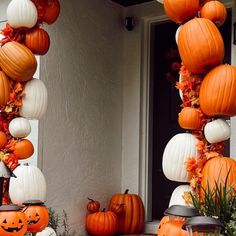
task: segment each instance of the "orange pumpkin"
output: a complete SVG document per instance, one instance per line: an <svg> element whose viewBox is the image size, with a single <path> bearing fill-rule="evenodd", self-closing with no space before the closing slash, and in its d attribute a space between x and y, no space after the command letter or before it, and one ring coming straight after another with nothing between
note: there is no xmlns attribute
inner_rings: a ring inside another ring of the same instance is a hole
<svg viewBox="0 0 236 236"><path fill-rule="evenodd" d="M5 147L8 141L7 138L6 134L4 132L0 131L0 150Z"/></svg>
<svg viewBox="0 0 236 236"><path fill-rule="evenodd" d="M91 213L98 212L100 208L100 203L99 202L89 198L88 199L90 202L86 205L88 206L86 206L89 213Z"/></svg>
<svg viewBox="0 0 236 236"><path fill-rule="evenodd" d="M105 212L105 208L102 212L98 212L91 214L87 215L86 220L86 228L89 234L96 236L111 236L116 234L118 229L118 219L115 213L114 213L110 211Z"/></svg>
<svg viewBox="0 0 236 236"><path fill-rule="evenodd" d="M218 29L213 22L207 19L203 18L195 18L182 25L181 29L179 33L178 42L178 47L181 59L183 63L190 72L197 74L208 72L212 68L220 64L224 57L224 43L221 35Z"/></svg>
<svg viewBox="0 0 236 236"><path fill-rule="evenodd" d="M28 226L27 228L27 232L34 233L40 232L45 229L48 225L49 221L49 214L47 208L43 205L42 201L41 203L34 203L31 205L27 203L26 202L26 207L22 210L24 213L27 219Z"/></svg>
<svg viewBox="0 0 236 236"><path fill-rule="evenodd" d="M166 13L170 18L172 20L179 24L185 22L190 19L197 15L199 8L199 0L190 0L192 1L186 0L177 0L179 1L173 0L164 0L164 8Z"/></svg>
<svg viewBox="0 0 236 236"><path fill-rule="evenodd" d="M18 210L21 208L15 205L4 205L0 207L0 235L5 236L24 236L26 232L27 228L27 221L25 216L24 213L23 213Z"/></svg>
<svg viewBox="0 0 236 236"><path fill-rule="evenodd" d="M227 183L227 187L232 186L236 189L236 161L230 158L226 157L216 157L207 161L203 168L202 173L201 187L206 190L208 190L208 185L211 192L215 187L215 184L224 186L226 180L227 174L228 176ZM200 191L203 192L203 191L204 190Z"/></svg>
<svg viewBox="0 0 236 236"><path fill-rule="evenodd" d="M22 139L22 140L18 142L15 144L13 153L17 159L26 159L32 156L34 152L34 148L32 143L30 143L32 142L26 139Z"/></svg>
<svg viewBox="0 0 236 236"><path fill-rule="evenodd" d="M223 25L227 17L227 12L226 8L223 3L222 3L218 1L210 1L206 3L205 3L203 7L201 9L200 13L201 17L206 18L210 20L216 24L218 26L219 26Z"/></svg>
<svg viewBox="0 0 236 236"><path fill-rule="evenodd" d="M182 229L182 227L184 223L184 221L173 220L173 221L166 222L166 223L162 225L160 229L159 228L157 236L188 236L188 232Z"/></svg>
<svg viewBox="0 0 236 236"><path fill-rule="evenodd" d="M159 226L158 224L158 228L157 235L159 230L160 232L160 230L164 224L170 221L169 216L164 216L160 221Z"/></svg>
<svg viewBox="0 0 236 236"><path fill-rule="evenodd" d="M113 195L110 201L109 206L109 210L111 210L114 203L115 204L124 204L124 210L123 214L119 216L119 228L118 230L119 234L138 234L142 232L143 231L144 223L144 207L141 199L138 195L134 194L128 194L128 190L126 190L124 194L117 194Z"/></svg>
<svg viewBox="0 0 236 236"><path fill-rule="evenodd" d="M199 99L200 97L200 106L203 112L209 116L232 116L236 115L236 67L228 65L221 65L216 67L207 74L204 79L201 85Z"/></svg>
<svg viewBox="0 0 236 236"><path fill-rule="evenodd" d="M0 71L0 105L6 105L7 101L9 100L10 92L10 82L8 78L3 71Z"/></svg>
<svg viewBox="0 0 236 236"><path fill-rule="evenodd" d="M54 23L57 19L60 13L60 2L57 0L50 0L46 2L48 3L47 4L44 8L44 11L43 15L42 20L48 24L50 24Z"/></svg>
<svg viewBox="0 0 236 236"><path fill-rule="evenodd" d="M49 49L50 45L50 38L48 34L45 30L38 28L34 28L34 29L27 32L25 36L25 40L24 42L25 46L31 50L34 54L39 55L45 55Z"/></svg>
<svg viewBox="0 0 236 236"><path fill-rule="evenodd" d="M184 107L181 111L178 116L178 120L180 127L181 127L185 129L196 130L200 130L202 126L202 115L200 110L196 108L188 107Z"/></svg>
<svg viewBox="0 0 236 236"><path fill-rule="evenodd" d="M33 54L28 48L21 44L16 42L9 42L5 44L0 49L0 66L5 73L13 80L21 82L30 80L34 74L36 70L37 66L36 58Z"/></svg>

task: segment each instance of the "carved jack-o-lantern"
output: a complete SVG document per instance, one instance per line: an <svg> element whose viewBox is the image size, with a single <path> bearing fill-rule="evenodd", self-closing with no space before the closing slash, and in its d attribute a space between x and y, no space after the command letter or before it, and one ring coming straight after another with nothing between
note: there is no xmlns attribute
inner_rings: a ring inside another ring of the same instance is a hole
<svg viewBox="0 0 236 236"><path fill-rule="evenodd" d="M0 207L0 235L9 236L22 236L26 233L27 227L27 221L25 216L24 213L20 212L20 207L16 205L4 205Z"/></svg>
<svg viewBox="0 0 236 236"><path fill-rule="evenodd" d="M43 203L43 202L37 200L33 200L31 201L27 201L23 203L25 206L25 208L23 210L26 216L28 225L27 232L34 233L40 232L45 229L48 225L49 221L49 214L47 209Z"/></svg>

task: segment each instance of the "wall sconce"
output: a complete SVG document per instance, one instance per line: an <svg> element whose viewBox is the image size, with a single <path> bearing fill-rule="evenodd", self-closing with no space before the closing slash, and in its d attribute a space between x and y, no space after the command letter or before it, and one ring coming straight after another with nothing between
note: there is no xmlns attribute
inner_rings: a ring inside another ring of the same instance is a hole
<svg viewBox="0 0 236 236"><path fill-rule="evenodd" d="M133 17L126 17L125 20L125 26L128 31L132 31L134 27L134 21Z"/></svg>
<svg viewBox="0 0 236 236"><path fill-rule="evenodd" d="M197 235L202 236L220 236L221 231L224 227L222 223L218 220L214 218L210 217L200 216L196 216L198 217L193 217L188 220L183 226L182 228L188 231L188 235L191 236L195 235L194 232L197 232Z"/></svg>
<svg viewBox="0 0 236 236"><path fill-rule="evenodd" d="M234 28L233 33L233 44L236 45L236 21L233 25Z"/></svg>

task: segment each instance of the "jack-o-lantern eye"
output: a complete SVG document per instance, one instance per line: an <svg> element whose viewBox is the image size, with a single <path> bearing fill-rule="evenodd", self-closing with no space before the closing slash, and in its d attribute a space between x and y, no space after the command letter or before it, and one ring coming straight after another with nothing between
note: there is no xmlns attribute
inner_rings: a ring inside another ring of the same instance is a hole
<svg viewBox="0 0 236 236"><path fill-rule="evenodd" d="M22 221L23 220L19 219L19 223L22 223Z"/></svg>
<svg viewBox="0 0 236 236"><path fill-rule="evenodd" d="M7 223L6 218L3 222L3 223Z"/></svg>
<svg viewBox="0 0 236 236"><path fill-rule="evenodd" d="M38 212L37 214L36 212L36 216L39 216Z"/></svg>

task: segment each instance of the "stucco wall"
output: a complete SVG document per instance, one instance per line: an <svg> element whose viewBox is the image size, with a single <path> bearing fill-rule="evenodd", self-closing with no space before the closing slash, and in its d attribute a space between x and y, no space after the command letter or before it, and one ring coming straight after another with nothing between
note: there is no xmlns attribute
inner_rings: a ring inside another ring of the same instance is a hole
<svg viewBox="0 0 236 236"><path fill-rule="evenodd" d="M56 211L66 210L72 226L77 231L77 235L85 235L84 230L87 196L101 201L101 207L106 207L109 198L113 193L120 192L121 186L121 155L122 111L122 73L123 29L121 24L123 9L118 5L106 0L71 0L69 1L61 1L61 15L57 23L47 28L51 36L51 48L48 54L41 58L41 78L47 85L49 96L49 106L45 117L40 124L40 154L42 158L41 165L47 180L48 190L48 205L53 207Z"/></svg>

